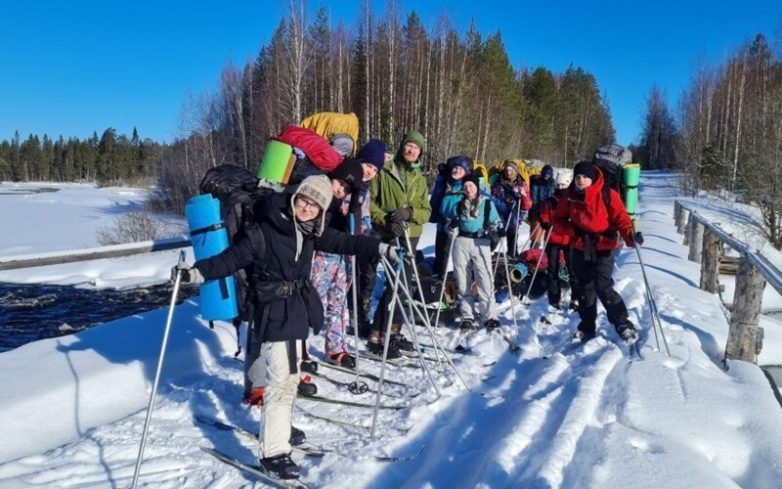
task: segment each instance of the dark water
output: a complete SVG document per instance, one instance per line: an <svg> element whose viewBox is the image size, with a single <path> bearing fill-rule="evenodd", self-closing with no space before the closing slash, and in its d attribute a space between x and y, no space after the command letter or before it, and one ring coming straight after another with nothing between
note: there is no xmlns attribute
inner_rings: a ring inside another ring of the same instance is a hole
<svg viewBox="0 0 782 489"><path fill-rule="evenodd" d="M164 307L170 303L172 284L168 283L149 287L124 290L98 290L65 286L38 284L22 284L0 283L0 352L9 350L36 340L62 336L74 333L108 321ZM196 286L182 286L178 300L194 296L198 291Z"/></svg>

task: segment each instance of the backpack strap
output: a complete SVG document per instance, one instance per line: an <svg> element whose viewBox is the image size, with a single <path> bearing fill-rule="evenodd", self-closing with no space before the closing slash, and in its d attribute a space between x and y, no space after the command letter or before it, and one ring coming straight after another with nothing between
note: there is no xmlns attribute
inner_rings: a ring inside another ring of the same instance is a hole
<svg viewBox="0 0 782 489"><path fill-rule="evenodd" d="M485 235L488 235L489 231L490 223L490 217L491 203L490 198L486 197L484 208L484 215L483 230Z"/></svg>

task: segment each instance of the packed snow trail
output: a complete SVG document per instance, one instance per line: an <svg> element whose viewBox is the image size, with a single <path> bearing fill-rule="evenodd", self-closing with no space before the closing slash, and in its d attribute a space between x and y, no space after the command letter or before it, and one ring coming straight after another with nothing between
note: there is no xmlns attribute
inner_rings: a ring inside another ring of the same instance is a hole
<svg viewBox="0 0 782 489"><path fill-rule="evenodd" d="M782 430L779 408L759 368L736 361L724 372L721 363L728 327L717 297L697 289L699 266L686 260L687 252L673 226L672 211L675 177L651 173L643 176L641 223L647 241L642 253L670 346L671 358L656 351L636 251L623 249L617 258L616 284L641 332L639 344L645 360L632 359L601 311L597 338L582 346L568 342L579 321L576 313L548 312L545 298L515 311L518 329L514 331L509 302L501 305L502 328L521 349L513 354L499 334L479 331L470 336L470 352L451 355L473 392L466 392L449 368L435 375L444 397L431 403L434 391L418 369L390 366L386 375L403 385L385 386L414 407L380 413L377 440L367 438L372 414L366 409L299 400L293 423L307 433L307 440L330 451L321 458L293 455L302 468L302 481L312 487L481 487L584 488L769 488L782 481ZM0 355L0 385L3 395L0 431L0 487L27 488L60 487L126 487L131 481L165 314L162 310L113 322L70 337L38 342ZM232 325L218 321L213 331L198 316L196 303L187 301L177 307L163 380L153 416L139 483L156 488L231 488L252 486L256 479L201 452L199 446L210 446L238 459L255 464L259 445L238 434L202 425L194 417L204 416L255 431L259 424L259 412L241 405L243 366L232 357L236 345ZM372 393L353 396L343 384L316 381L322 396L365 403L375 402ZM456 329L437 328L443 344L452 345L460 335ZM315 357L324 354L322 336L309 341ZM352 373L331 370L326 374L350 382ZM380 365L365 360L361 367L377 375ZM410 458L393 462L378 461L382 456ZM767 339L779 334L768 326ZM546 313L549 323L538 320Z"/></svg>

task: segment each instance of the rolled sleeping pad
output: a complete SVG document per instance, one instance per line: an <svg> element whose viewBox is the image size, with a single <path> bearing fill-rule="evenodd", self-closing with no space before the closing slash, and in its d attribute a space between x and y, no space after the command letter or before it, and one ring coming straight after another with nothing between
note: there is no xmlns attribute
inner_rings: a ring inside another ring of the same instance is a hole
<svg viewBox="0 0 782 489"><path fill-rule="evenodd" d="M290 145L270 138L267 144L262 160L257 173L259 179L281 184L287 184L296 161L296 157Z"/></svg>
<svg viewBox="0 0 782 489"><path fill-rule="evenodd" d="M624 166L623 171L623 179L625 195L622 196L626 208L631 217L635 215L637 208L639 193L640 171L640 164L629 164Z"/></svg>
<svg viewBox="0 0 782 489"><path fill-rule="evenodd" d="M527 276L528 272L528 268L526 264L522 262L517 262L510 270L510 278L512 283L519 283Z"/></svg>
<svg viewBox="0 0 782 489"><path fill-rule="evenodd" d="M637 209L638 199L638 188L633 188L629 189L625 189L625 194L623 200L627 211L631 216L635 214Z"/></svg>
<svg viewBox="0 0 782 489"><path fill-rule="evenodd" d="M190 230L191 241L196 260L209 258L223 252L229 245L228 233L225 228L220 215L220 201L208 193L191 198L187 203L185 209L185 214ZM207 281L200 286L200 308L202 317L207 320L230 320L238 315L237 298L233 276Z"/></svg>

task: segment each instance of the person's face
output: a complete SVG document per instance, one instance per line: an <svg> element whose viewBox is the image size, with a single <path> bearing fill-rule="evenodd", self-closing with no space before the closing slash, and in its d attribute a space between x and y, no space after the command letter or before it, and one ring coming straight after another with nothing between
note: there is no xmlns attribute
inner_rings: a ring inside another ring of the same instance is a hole
<svg viewBox="0 0 782 489"><path fill-rule="evenodd" d="M455 166L451 171L451 175L454 180L460 180L466 175L466 171L463 167L459 166Z"/></svg>
<svg viewBox="0 0 782 489"><path fill-rule="evenodd" d="M592 185L593 181L592 179L584 175L576 175L574 179L576 188L579 190L583 190L587 188Z"/></svg>
<svg viewBox="0 0 782 489"><path fill-rule="evenodd" d="M412 163L418 160L421 153L421 148L416 143L412 142L407 142L403 147L403 157L408 163Z"/></svg>
<svg viewBox="0 0 782 489"><path fill-rule="evenodd" d="M294 208L297 220L301 222L306 222L316 218L320 211L320 207L315 202L308 198L303 196L297 196L294 202Z"/></svg>
<svg viewBox="0 0 782 489"><path fill-rule="evenodd" d="M557 184L556 187L558 190L562 190L567 189L568 185L566 184Z"/></svg>
<svg viewBox="0 0 782 489"><path fill-rule="evenodd" d="M509 180L511 180L515 179L517 173L515 169L511 166L506 166L504 170L505 177Z"/></svg>
<svg viewBox="0 0 782 489"><path fill-rule="evenodd" d="M348 193L349 189L347 185L342 181L338 179L331 179L332 184L333 196L337 199L344 199Z"/></svg>
<svg viewBox="0 0 782 489"><path fill-rule="evenodd" d="M466 195L468 199L473 199L477 196L478 192L478 189L474 182L470 181L469 182L465 182L464 186L465 194Z"/></svg>
<svg viewBox="0 0 782 489"><path fill-rule="evenodd" d="M372 180L376 176L378 172L378 168L374 165L369 163L361 163L363 174L362 180L365 182Z"/></svg>

